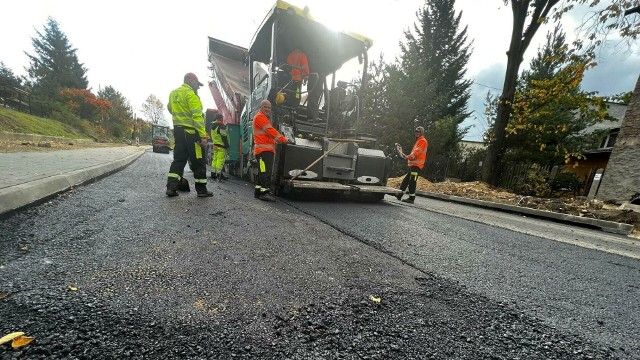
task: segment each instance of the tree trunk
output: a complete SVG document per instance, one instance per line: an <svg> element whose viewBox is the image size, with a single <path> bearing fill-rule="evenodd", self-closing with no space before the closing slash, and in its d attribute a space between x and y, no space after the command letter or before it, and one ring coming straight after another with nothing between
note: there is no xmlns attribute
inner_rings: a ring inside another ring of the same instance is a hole
<svg viewBox="0 0 640 360"><path fill-rule="evenodd" d="M507 55L508 59L502 93L499 101L493 134L488 148L487 153L482 169L482 181L486 182L492 185L496 185L499 180L499 175L498 170L502 155L507 125L510 117L515 91L520 64L522 63L523 47L523 32L529 1L518 1L512 0L512 10L514 19L510 46Z"/></svg>

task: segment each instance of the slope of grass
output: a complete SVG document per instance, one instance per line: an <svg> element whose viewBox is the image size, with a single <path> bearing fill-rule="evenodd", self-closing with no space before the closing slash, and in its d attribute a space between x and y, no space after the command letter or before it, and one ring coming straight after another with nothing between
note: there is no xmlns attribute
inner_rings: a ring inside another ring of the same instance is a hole
<svg viewBox="0 0 640 360"><path fill-rule="evenodd" d="M5 132L31 134L62 137L75 139L86 138L90 138L84 131L75 128L67 124L54 120L31 115L26 113L19 112L5 107L0 107L0 132Z"/></svg>

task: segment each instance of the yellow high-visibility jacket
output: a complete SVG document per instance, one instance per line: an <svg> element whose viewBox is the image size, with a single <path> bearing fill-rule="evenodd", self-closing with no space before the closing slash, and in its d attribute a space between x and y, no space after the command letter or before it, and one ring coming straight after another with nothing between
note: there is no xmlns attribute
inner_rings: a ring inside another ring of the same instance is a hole
<svg viewBox="0 0 640 360"><path fill-rule="evenodd" d="M169 98L168 107L169 112L171 113L174 127L177 126L194 129L199 134L201 139L206 138L206 133L202 108L202 104L199 97L191 87L187 84L183 84L182 86L172 91Z"/></svg>

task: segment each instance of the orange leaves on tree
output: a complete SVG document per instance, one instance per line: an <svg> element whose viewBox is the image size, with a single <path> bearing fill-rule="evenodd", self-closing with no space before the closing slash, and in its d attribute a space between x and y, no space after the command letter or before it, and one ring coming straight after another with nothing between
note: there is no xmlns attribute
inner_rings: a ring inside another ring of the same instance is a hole
<svg viewBox="0 0 640 360"><path fill-rule="evenodd" d="M104 115L112 106L110 102L106 100L98 98L88 90L84 89L64 88L59 90L59 94L64 100L68 110L81 118L93 120L97 120L97 115Z"/></svg>

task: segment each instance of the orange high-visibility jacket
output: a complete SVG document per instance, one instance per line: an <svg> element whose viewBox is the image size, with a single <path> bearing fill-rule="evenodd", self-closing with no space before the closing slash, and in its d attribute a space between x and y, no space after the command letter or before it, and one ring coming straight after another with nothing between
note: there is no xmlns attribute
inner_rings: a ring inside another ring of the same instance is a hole
<svg viewBox="0 0 640 360"><path fill-rule="evenodd" d="M254 156L264 152L275 152L275 145L276 141L283 143L287 141L285 136L281 134L271 125L270 121L266 115L259 111L254 118L253 123Z"/></svg>
<svg viewBox="0 0 640 360"><path fill-rule="evenodd" d="M413 166L417 166L418 168L422 169L425 163L427 155L427 151L428 143L425 137L422 134L417 140L413 148L411 154L407 155L408 165L409 167Z"/></svg>
<svg viewBox="0 0 640 360"><path fill-rule="evenodd" d="M298 49L296 49L289 54L287 59L287 63L294 66L291 71L292 80L297 81L302 81L302 76L309 76L309 70L308 59L305 53Z"/></svg>

